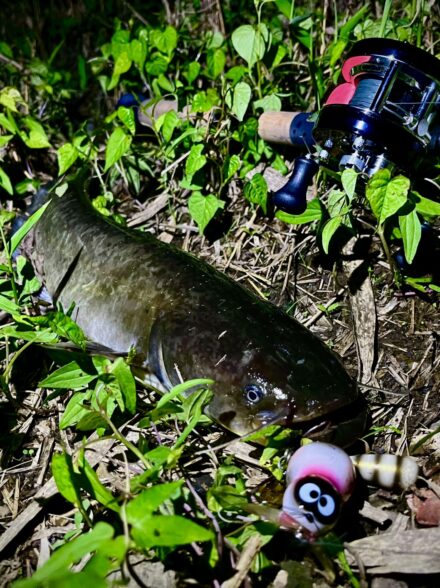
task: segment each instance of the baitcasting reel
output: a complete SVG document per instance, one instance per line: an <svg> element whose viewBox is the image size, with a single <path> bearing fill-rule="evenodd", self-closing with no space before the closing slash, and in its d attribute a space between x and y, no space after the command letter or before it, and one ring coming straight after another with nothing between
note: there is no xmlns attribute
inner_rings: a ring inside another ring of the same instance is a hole
<svg viewBox="0 0 440 588"><path fill-rule="evenodd" d="M301 214L306 208L306 192L320 166L332 172L339 172L352 167L367 178L383 168L412 177L423 177L433 165L435 157L440 155L440 61L425 51L400 41L378 38L356 42L342 68L343 81L330 93L315 122L310 121L310 113L265 113L260 117L259 134L264 140L292 145L309 153L296 159L292 173L286 185L272 195L274 207L292 214ZM318 148L316 155L309 152L315 144Z"/></svg>

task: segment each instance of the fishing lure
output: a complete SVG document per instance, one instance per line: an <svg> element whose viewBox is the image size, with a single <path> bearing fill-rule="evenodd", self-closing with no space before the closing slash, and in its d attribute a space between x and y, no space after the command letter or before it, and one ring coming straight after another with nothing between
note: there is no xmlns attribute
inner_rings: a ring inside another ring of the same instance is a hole
<svg viewBox="0 0 440 588"><path fill-rule="evenodd" d="M313 542L319 536L329 531L337 522L343 505L348 501L354 489L357 475L366 481L387 489L398 488L405 490L416 481L418 474L418 466L414 459L390 454L364 454L351 457L340 448L327 443L315 442L302 447L295 452L290 459L286 474L287 485L283 498L282 510L278 520L282 526L295 531L298 537Z"/></svg>

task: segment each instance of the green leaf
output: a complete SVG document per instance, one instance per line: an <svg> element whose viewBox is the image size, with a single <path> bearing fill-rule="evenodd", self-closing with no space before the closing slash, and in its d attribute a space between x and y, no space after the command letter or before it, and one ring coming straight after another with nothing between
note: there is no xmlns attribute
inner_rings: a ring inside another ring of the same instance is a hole
<svg viewBox="0 0 440 588"><path fill-rule="evenodd" d="M147 53L145 42L138 39L133 39L130 43L130 49L129 53L132 60L137 65L140 70L143 68Z"/></svg>
<svg viewBox="0 0 440 588"><path fill-rule="evenodd" d="M202 155L204 148L204 144L198 143L200 144L193 144L191 148L190 153L185 163L185 172L189 180L193 177L195 173L204 167L207 161L206 155Z"/></svg>
<svg viewBox="0 0 440 588"><path fill-rule="evenodd" d="M92 390L85 392L77 392L72 396L67 404L59 426L61 430L77 424L81 419L90 414L90 406L84 406L83 402L90 402Z"/></svg>
<svg viewBox="0 0 440 588"><path fill-rule="evenodd" d="M59 175L61 175L67 171L75 162L79 155L79 153L75 146L71 143L66 143L57 150L57 154L59 171Z"/></svg>
<svg viewBox="0 0 440 588"><path fill-rule="evenodd" d="M324 251L326 254L328 253L329 245L331 239L335 233L342 223L342 216L336 216L338 217L331 218L324 226L322 233L322 243Z"/></svg>
<svg viewBox="0 0 440 588"><path fill-rule="evenodd" d="M134 378L130 368L123 358L119 358L112 364L111 372L115 377L119 386L123 397L126 410L133 414L136 412L136 386Z"/></svg>
<svg viewBox="0 0 440 588"><path fill-rule="evenodd" d="M0 126L14 135L18 133L19 132L12 116L10 116L6 117L4 113L0 113ZM9 112L8 115L10 114Z"/></svg>
<svg viewBox="0 0 440 588"><path fill-rule="evenodd" d="M247 24L239 27L233 32L231 38L234 48L237 52L247 63L250 69L257 61L262 59L270 45L269 40L269 33L267 28L263 23L254 27L254 26Z"/></svg>
<svg viewBox="0 0 440 588"><path fill-rule="evenodd" d="M224 178L224 182L229 181L239 170L241 166L241 161L238 155L235 154L229 157L228 157L225 163L223 172Z"/></svg>
<svg viewBox="0 0 440 588"><path fill-rule="evenodd" d="M343 171L341 175L341 179L342 185L346 194L349 198L350 202L352 200L355 194L356 186L357 179L359 174L355 169L348 168Z"/></svg>
<svg viewBox="0 0 440 588"><path fill-rule="evenodd" d="M127 51L122 51L116 59L112 76L107 90L110 90L117 86L120 76L128 71L131 67L132 61Z"/></svg>
<svg viewBox="0 0 440 588"><path fill-rule="evenodd" d="M204 196L200 193L193 193L188 200L188 208L191 216L196 222L201 233L203 233L206 227L215 215L218 210L223 208L225 203L213 195Z"/></svg>
<svg viewBox="0 0 440 588"><path fill-rule="evenodd" d="M132 141L132 137L126 134L121 127L117 127L111 134L106 147L106 154L104 171L106 171L113 165L129 150Z"/></svg>
<svg viewBox="0 0 440 588"><path fill-rule="evenodd" d="M117 115L121 122L126 126L130 133L134 135L136 130L136 125L134 109L121 106L117 110Z"/></svg>
<svg viewBox="0 0 440 588"><path fill-rule="evenodd" d="M192 84L197 78L200 72L201 67L199 62L195 61L188 63L188 68L186 72L182 73L187 80L189 84Z"/></svg>
<svg viewBox="0 0 440 588"><path fill-rule="evenodd" d="M226 61L226 57L224 51L219 48L208 52L207 59L207 66L208 74L211 78L215 79L223 72L225 65Z"/></svg>
<svg viewBox="0 0 440 588"><path fill-rule="evenodd" d="M150 34L150 39L151 45L157 48L161 52L166 54L170 57L173 52L177 46L178 36L177 32L175 28L171 26L167 26L164 31L153 29Z"/></svg>
<svg viewBox="0 0 440 588"><path fill-rule="evenodd" d="M45 564L35 572L31 578L19 581L15 584L15 588L40 588L43 586L49 586L54 588L60 586L71 586L66 582L58 582L58 579L66 575L71 566L79 561L85 556L97 550L108 542L113 538L114 530L110 524L103 522L98 522L95 526L93 530L88 533L83 534L56 550Z"/></svg>
<svg viewBox="0 0 440 588"><path fill-rule="evenodd" d="M399 225L401 232L403 241L405 257L408 263L412 263L417 251L418 246L421 238L421 223L416 210L412 210L409 214L405 215L399 216Z"/></svg>
<svg viewBox="0 0 440 588"><path fill-rule="evenodd" d="M0 148L2 148L6 146L13 137L15 135L10 134L8 135L1 135L0 138Z"/></svg>
<svg viewBox="0 0 440 588"><path fill-rule="evenodd" d="M81 499L79 483L79 476L75 473L71 456L65 453L54 454L52 458L51 469L58 490L66 500L77 506L81 504Z"/></svg>
<svg viewBox="0 0 440 588"><path fill-rule="evenodd" d="M422 196L416 192L412 192L411 195L412 200L415 200L415 207L418 212L423 215L429 217L435 217L440 216L440 203L429 199Z"/></svg>
<svg viewBox="0 0 440 588"><path fill-rule="evenodd" d="M143 491L133 499L126 505L126 514L128 523L137 528L142 528L150 517L165 501L170 499L174 496L176 499L181 493L181 488L183 484L184 480L179 480L173 482L158 484Z"/></svg>
<svg viewBox="0 0 440 588"><path fill-rule="evenodd" d="M307 207L305 211L300 215L292 215L287 213L283 211L278 211L274 214L278 219L289 224L306 224L317 220L321 220L323 214L322 211L322 206L318 198L315 198L307 202Z"/></svg>
<svg viewBox="0 0 440 588"><path fill-rule="evenodd" d="M81 449L78 459L78 465L83 476L87 482L82 484L85 490L89 492L93 498L105 507L115 512L119 512L120 508L115 497L112 494L101 482L98 476L86 459L84 449Z"/></svg>
<svg viewBox="0 0 440 588"><path fill-rule="evenodd" d="M27 146L34 149L46 148L51 146L49 142L46 134L41 124L36 121L30 117L25 117L23 120L25 124L29 130L29 134L28 136L23 132L20 134L22 139Z"/></svg>
<svg viewBox="0 0 440 588"><path fill-rule="evenodd" d="M214 537L214 533L210 530L204 528L190 520L181 516L152 515L144 520L142 525L138 525L132 529L132 536L137 545L141 548L146 549L156 546L166 546L171 547L199 541L211 541Z"/></svg>
<svg viewBox="0 0 440 588"><path fill-rule="evenodd" d="M17 104L24 105L25 103L19 91L15 88L6 86L0 92L0 104L10 110L18 113Z"/></svg>
<svg viewBox="0 0 440 588"><path fill-rule="evenodd" d="M1 167L0 170L0 186L7 192L11 195L13 194L13 188L9 177L6 173Z"/></svg>
<svg viewBox="0 0 440 588"><path fill-rule="evenodd" d="M57 335L50 330L46 329L38 331L22 331L11 326L0 327L0 338L7 338L5 337L21 339L27 341L37 344L52 344L58 341Z"/></svg>
<svg viewBox="0 0 440 588"><path fill-rule="evenodd" d="M249 105L251 97L252 91L249 85L245 82L238 82L234 88L233 93L231 112L236 115L239 121L242 121Z"/></svg>
<svg viewBox="0 0 440 588"><path fill-rule="evenodd" d="M156 52L151 57L145 64L145 69L147 73L153 76L158 76L158 75L166 73L169 63L166 57L161 54Z"/></svg>
<svg viewBox="0 0 440 588"><path fill-rule="evenodd" d="M156 405L156 409L160 408L181 394L186 395L189 393L202 386L208 386L213 384L213 380L207 379L193 379L177 385L173 387L170 391L163 395Z"/></svg>
<svg viewBox="0 0 440 588"><path fill-rule="evenodd" d="M258 100L253 103L255 108L262 108L264 112L280 111L282 104L280 98L275 94L271 94L266 96L259 100Z"/></svg>
<svg viewBox="0 0 440 588"><path fill-rule="evenodd" d="M366 189L366 195L372 209L380 225L388 218L394 214L406 203L410 184L409 179L401 175L391 179L391 171L387 169L382 169L375 173L373 177L368 182Z"/></svg>
<svg viewBox="0 0 440 588"><path fill-rule="evenodd" d="M48 203L46 203L41 207L27 219L25 223L18 229L10 239L10 243L9 252L12 253L17 249L24 238L42 216L48 205Z"/></svg>
<svg viewBox="0 0 440 588"><path fill-rule="evenodd" d="M165 141L169 142L171 139L175 129L178 127L181 121L177 114L174 110L171 110L166 113L158 118L156 125L156 128L160 128Z"/></svg>
<svg viewBox="0 0 440 588"><path fill-rule="evenodd" d="M68 389L80 389L85 387L92 381L97 378L97 374L88 374L80 367L76 361L73 361L59 368L40 382L38 386L45 388Z"/></svg>
<svg viewBox="0 0 440 588"><path fill-rule="evenodd" d="M268 189L266 181L262 174L256 173L251 179L244 187L243 194L246 199L250 202L257 205L261 206L262 210L266 215L267 209L267 199Z"/></svg>

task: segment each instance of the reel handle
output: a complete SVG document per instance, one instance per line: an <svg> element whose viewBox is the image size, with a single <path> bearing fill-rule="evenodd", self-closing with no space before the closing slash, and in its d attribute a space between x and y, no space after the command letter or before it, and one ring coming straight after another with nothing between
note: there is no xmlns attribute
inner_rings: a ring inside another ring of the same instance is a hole
<svg viewBox="0 0 440 588"><path fill-rule="evenodd" d="M306 197L308 188L312 183L314 175L318 172L319 166L317 162L307 157L300 157L295 160L293 169L290 177L287 183L280 189L273 194L272 198L272 202L275 207L290 214L297 215L302 214L306 209L307 205L307 201Z"/></svg>

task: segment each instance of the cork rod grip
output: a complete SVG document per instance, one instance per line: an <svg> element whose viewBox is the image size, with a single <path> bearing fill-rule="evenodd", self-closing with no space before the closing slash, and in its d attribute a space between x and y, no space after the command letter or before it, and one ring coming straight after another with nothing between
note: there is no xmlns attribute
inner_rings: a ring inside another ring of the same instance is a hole
<svg viewBox="0 0 440 588"><path fill-rule="evenodd" d="M292 144L290 130L293 119L300 113L296 112L283 112L264 112L259 118L258 132L260 137L268 142L288 145Z"/></svg>

